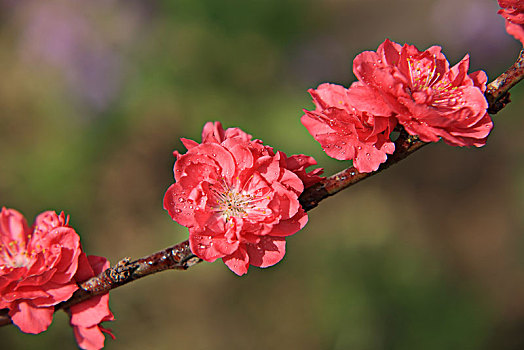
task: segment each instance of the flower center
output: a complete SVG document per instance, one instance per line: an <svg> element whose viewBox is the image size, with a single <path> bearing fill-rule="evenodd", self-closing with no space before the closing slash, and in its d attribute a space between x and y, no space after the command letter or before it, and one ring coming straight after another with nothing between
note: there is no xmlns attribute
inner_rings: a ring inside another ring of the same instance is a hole
<svg viewBox="0 0 524 350"><path fill-rule="evenodd" d="M251 202L254 198L254 196L248 194L243 191L238 193L235 189L230 189L221 193L217 193L217 204L216 209L225 219L227 221L232 217L244 217L248 214L245 211L253 207Z"/></svg>
<svg viewBox="0 0 524 350"><path fill-rule="evenodd" d="M429 87L436 83L440 77L440 73L436 73L436 63L425 60L414 60L410 58L407 58L411 83L413 91L421 91L425 90Z"/></svg>
<svg viewBox="0 0 524 350"><path fill-rule="evenodd" d="M424 60L413 60L409 58L407 60L409 68L412 90L412 92L425 91L430 97L428 104L437 108L444 108L455 109L459 103L461 94L457 87L452 85L450 81L445 76L441 76L440 73L436 72L436 66L435 62Z"/></svg>
<svg viewBox="0 0 524 350"><path fill-rule="evenodd" d="M6 244L0 244L0 270L4 270L6 268L17 268L27 266L30 262L35 253L33 250L30 254L28 253L25 246L20 245L18 241L11 241ZM28 240L32 237L29 235Z"/></svg>
<svg viewBox="0 0 524 350"><path fill-rule="evenodd" d="M244 218L248 217L251 213L256 212L259 214L266 214L266 209L257 207L255 204L265 198L252 194L251 194L244 190L239 190L233 186L229 186L223 180L220 186L213 186L212 190L214 194L215 204L213 207L215 212L217 212L228 222L231 217Z"/></svg>

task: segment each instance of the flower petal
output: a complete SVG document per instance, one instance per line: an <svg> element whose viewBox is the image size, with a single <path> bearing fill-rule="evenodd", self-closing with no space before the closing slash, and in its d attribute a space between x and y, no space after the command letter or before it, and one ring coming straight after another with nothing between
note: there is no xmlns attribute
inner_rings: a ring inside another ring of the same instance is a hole
<svg viewBox="0 0 524 350"><path fill-rule="evenodd" d="M262 267L262 268L274 265L280 261L284 257L285 253L285 247L286 243L283 237L263 236L259 243L255 245L249 244L246 246L249 257L250 264L254 266Z"/></svg>
<svg viewBox="0 0 524 350"><path fill-rule="evenodd" d="M35 307L26 302L21 301L14 307L10 309L9 314L13 323L23 332L26 333L37 334L47 330L52 321L54 310L54 306L44 307Z"/></svg>
<svg viewBox="0 0 524 350"><path fill-rule="evenodd" d="M232 254L222 258L223 262L227 265L229 269L239 276L246 274L248 270L250 260L244 246L241 246Z"/></svg>

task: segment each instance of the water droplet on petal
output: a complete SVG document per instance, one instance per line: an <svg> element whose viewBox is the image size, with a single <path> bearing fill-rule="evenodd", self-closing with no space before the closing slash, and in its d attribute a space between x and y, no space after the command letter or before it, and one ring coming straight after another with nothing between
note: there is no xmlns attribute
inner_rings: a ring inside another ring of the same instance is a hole
<svg viewBox="0 0 524 350"><path fill-rule="evenodd" d="M180 197L179 196L178 201L181 203L185 201L184 198Z"/></svg>

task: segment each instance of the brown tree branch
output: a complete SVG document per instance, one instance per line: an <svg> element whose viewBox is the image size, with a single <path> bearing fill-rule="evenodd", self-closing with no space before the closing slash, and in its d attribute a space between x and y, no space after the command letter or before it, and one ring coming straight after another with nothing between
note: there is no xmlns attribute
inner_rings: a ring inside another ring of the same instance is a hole
<svg viewBox="0 0 524 350"><path fill-rule="evenodd" d="M114 266L99 275L79 284L79 288L70 299L55 306L55 311L64 309L98 295L104 294L113 289L138 279L158 272L172 269L179 270L184 270L203 261L192 253L187 240L178 244L143 258L133 261L128 258L123 259ZM416 137L408 135L404 130L400 134L395 143L395 152L373 173L359 173L356 168L351 167L324 179L323 181L308 188L300 196L299 200L304 209L308 211L316 207L320 201L337 193L344 189L376 174L405 158L422 147L429 144L421 141ZM489 105L488 112L493 114L504 108L509 101L509 89L524 78L524 49L520 54L518 60L505 72L488 85L485 95ZM0 327L11 323L7 309L2 309L0 313Z"/></svg>
<svg viewBox="0 0 524 350"><path fill-rule="evenodd" d="M67 308L95 296L104 294L113 289L143 277L162 271L171 269L180 270L184 270L202 261L201 259L193 255L189 247L189 242L186 240L176 245L137 260L131 262L129 258L125 258L121 260L114 266L106 270L99 275L79 284L79 288L70 299L55 306L55 311ZM0 327L12 323L5 308L0 313Z"/></svg>
<svg viewBox="0 0 524 350"><path fill-rule="evenodd" d="M428 143L420 141L417 137L409 135L403 129L400 135L395 142L395 152L389 156L386 162L382 163L376 171L369 173L360 173L355 167L351 167L324 179L321 183L318 183L306 189L302 194L299 199L302 206L306 211L310 210L316 207L320 201L335 194L348 187L374 175L384 170L408 156Z"/></svg>
<svg viewBox="0 0 524 350"><path fill-rule="evenodd" d="M506 104L510 102L509 90L524 78L524 48L520 53L516 61L508 70L503 73L488 85L485 95L489 105L488 113L495 114L503 108L504 108Z"/></svg>

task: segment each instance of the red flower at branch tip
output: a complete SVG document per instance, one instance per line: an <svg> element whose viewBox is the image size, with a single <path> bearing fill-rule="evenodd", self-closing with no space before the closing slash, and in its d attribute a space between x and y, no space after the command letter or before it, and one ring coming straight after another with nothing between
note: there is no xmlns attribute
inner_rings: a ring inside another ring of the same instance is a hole
<svg viewBox="0 0 524 350"><path fill-rule="evenodd" d="M70 323L73 328L76 340L80 348L88 350L97 350L104 347L105 338L103 333L108 333L114 340L115 338L111 332L100 325L101 322L109 321L113 321L114 317L109 308L109 292L103 295L96 296L78 304L71 306L68 311L71 317ZM75 276L75 280L80 283L100 274L109 267L109 262L106 258L97 256L86 256L83 252L79 258L79 263L78 270Z"/></svg>
<svg viewBox="0 0 524 350"><path fill-rule="evenodd" d="M394 112L397 119L409 134L418 136L423 141L430 142L437 141L441 138L448 144L456 146L483 146L493 126L491 119L486 110L488 105L484 95L487 77L484 72L478 71L468 75L469 57L465 57L451 69L439 46L434 46L422 52L412 45L401 45L387 40L379 46L377 52L367 51L360 54L354 60L353 70L359 81L352 85L349 94L354 107L358 109L372 114Z"/></svg>
<svg viewBox="0 0 524 350"><path fill-rule="evenodd" d="M78 288L77 283L82 282L98 274L110 265L105 258L93 256L86 257L81 247L78 234L68 224L68 219L63 212L59 215L52 211L47 211L37 216L34 225L30 228L22 215L16 210L3 208L0 214L0 308L8 308L12 322L26 333L39 333L45 331L52 321L55 305L69 299ZM92 298L70 308L71 321L78 344L82 349L93 350L102 348L105 341L98 323L114 319L108 307L108 294Z"/></svg>
<svg viewBox="0 0 524 350"><path fill-rule="evenodd" d="M504 17L506 21L506 31L513 36L518 40L524 45L524 1L520 0L498 0L499 5L502 9L497 12Z"/></svg>
<svg viewBox="0 0 524 350"><path fill-rule="evenodd" d="M175 183L169 187L164 198L164 207L175 221L189 228L190 247L194 254L203 259L212 262L219 258L234 272L239 275L247 273L249 265L267 267L275 264L281 260L285 253L285 237L297 233L307 222L307 215L300 205L298 198L304 188L304 182L315 183L318 177L319 170L308 173L304 170L307 166L315 164L313 158L302 155L288 157L282 152L274 152L271 147L263 145L260 140L252 140L250 135L237 128L224 130L219 122L206 124L203 131L201 144L190 140L182 140L189 151L183 155L175 152L177 158L174 168Z"/></svg>
<svg viewBox="0 0 524 350"><path fill-rule="evenodd" d="M353 100L361 98L358 94L362 91L352 87L348 90L342 86L331 84L322 84L315 90L310 88L310 92L317 109L313 111L304 110L305 114L301 119L302 123L321 145L328 156L341 160L352 160L355 167L361 172L369 172L377 170L380 164L386 161L388 154L392 154L395 148L394 143L390 141L389 136L396 124L396 120L392 117L392 110L384 103L372 113L357 110L353 105Z"/></svg>
<svg viewBox="0 0 524 350"><path fill-rule="evenodd" d="M0 308L8 308L12 322L25 333L40 333L47 329L52 321L55 305L70 298L78 288L74 278L78 265L78 259L81 253L81 249L79 237L72 227L68 226L66 217L62 212L59 216L53 212L44 212L37 217L33 229L29 227L23 216L16 210L3 208L0 214Z"/></svg>

